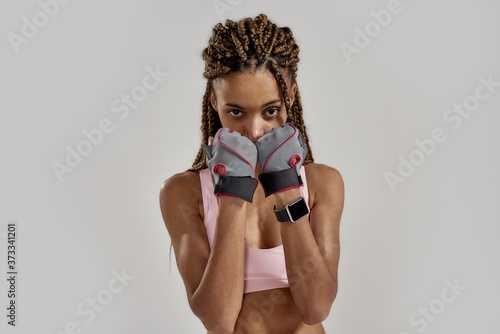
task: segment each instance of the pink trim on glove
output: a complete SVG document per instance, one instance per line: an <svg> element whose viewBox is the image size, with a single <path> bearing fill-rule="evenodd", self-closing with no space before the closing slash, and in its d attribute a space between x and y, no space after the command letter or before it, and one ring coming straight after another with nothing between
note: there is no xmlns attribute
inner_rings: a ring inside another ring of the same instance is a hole
<svg viewBox="0 0 500 334"><path fill-rule="evenodd" d="M249 163L247 159L246 159L235 151L226 145L221 142L220 139L220 135L221 131L220 131L217 137L217 141L223 146L228 149L247 162L251 167L254 173L255 173L255 170L252 164Z"/></svg>
<svg viewBox="0 0 500 334"><path fill-rule="evenodd" d="M264 171L269 161L275 152L289 140L294 136L297 131L297 129L291 124L290 124L294 129L295 130L293 134L278 147L274 150L272 154L270 155L266 161L266 162L262 168L262 171ZM281 126L284 127L284 126L285 125Z"/></svg>
<svg viewBox="0 0 500 334"><path fill-rule="evenodd" d="M213 172L218 175L223 176L227 175L226 174L226 167L222 164L218 163L220 164L216 164L213 168ZM222 174L218 173L217 170L219 166L222 170Z"/></svg>
<svg viewBox="0 0 500 334"><path fill-rule="evenodd" d="M301 160L301 157L298 155L296 154L294 155L290 158L289 163L291 167L295 167Z"/></svg>

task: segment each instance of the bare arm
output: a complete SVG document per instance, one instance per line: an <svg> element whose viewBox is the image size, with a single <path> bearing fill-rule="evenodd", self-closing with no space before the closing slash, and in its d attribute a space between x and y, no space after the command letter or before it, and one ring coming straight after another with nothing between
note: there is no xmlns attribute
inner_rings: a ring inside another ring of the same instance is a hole
<svg viewBox="0 0 500 334"><path fill-rule="evenodd" d="M244 269L244 246L246 210L246 202L238 198L226 197L219 198L219 208L212 247L210 251L204 225L199 211L204 208L193 200L194 194L201 196L201 188L198 173L185 172L187 173L177 174L165 181L160 193L160 203L162 214L173 244L178 268L185 284L189 304L194 314L199 318L210 333L232 333L241 308L243 295ZM192 191L197 188L197 192Z"/></svg>
<svg viewBox="0 0 500 334"><path fill-rule="evenodd" d="M302 316L305 323L311 325L322 321L327 318L332 304L336 297L338 285L337 276L340 252L339 235L339 228L344 201L344 187L342 178L336 169L320 164L315 170L317 175L310 173L308 179L310 185L316 184L316 191L314 195L314 200L309 217L305 217L294 223L288 222L280 223L285 255L287 270L291 292L298 309ZM300 197L300 191L297 187L275 194L276 208L281 209L287 204ZM320 176L320 182L315 182L314 178Z"/></svg>
<svg viewBox="0 0 500 334"><path fill-rule="evenodd" d="M194 307L193 311L197 310L199 314L203 314L208 319L220 319L222 328L232 333L241 308L243 296L244 268L244 247L246 208L246 201L237 198L221 197L219 203L219 209L217 217L217 221L211 253L202 279L198 287L191 297L191 301Z"/></svg>

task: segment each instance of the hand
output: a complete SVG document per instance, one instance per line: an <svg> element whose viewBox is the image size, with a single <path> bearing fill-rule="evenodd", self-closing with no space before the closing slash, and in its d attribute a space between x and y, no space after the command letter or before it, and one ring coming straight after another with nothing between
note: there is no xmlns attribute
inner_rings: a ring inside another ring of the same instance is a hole
<svg viewBox="0 0 500 334"><path fill-rule="evenodd" d="M209 145L205 146L206 158L207 165L211 173L215 180L215 185L214 192L215 196L225 196L238 197L251 203L258 181L254 178L258 152L253 142L246 137L242 136L237 132L226 128L222 128L217 131L215 138L209 137Z"/></svg>
<svg viewBox="0 0 500 334"><path fill-rule="evenodd" d="M277 192L287 189L303 185L300 174L300 169L308 152L307 146L305 144L301 133L296 127L289 123L285 123L280 127L273 127L272 130L266 131L262 137L257 140L256 145L258 152L258 156L262 172L258 177L263 187L266 197Z"/></svg>

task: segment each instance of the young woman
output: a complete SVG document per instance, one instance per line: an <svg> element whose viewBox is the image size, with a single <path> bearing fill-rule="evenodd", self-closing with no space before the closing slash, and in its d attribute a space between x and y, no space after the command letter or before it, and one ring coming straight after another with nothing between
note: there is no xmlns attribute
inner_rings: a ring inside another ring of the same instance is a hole
<svg viewBox="0 0 500 334"><path fill-rule="evenodd" d="M314 162L303 119L301 101L296 79L299 48L289 27L278 27L261 14L254 19L247 18L237 22L226 20L225 26L218 22L202 55L206 63L204 76L207 80L201 120L202 142L197 156L190 170L173 175L165 181L160 191L161 212L172 241L178 268L184 282L190 307L210 333L325 333L321 323L329 314L337 293L337 277L339 258L339 229L344 199L344 188L342 176L335 168Z"/></svg>

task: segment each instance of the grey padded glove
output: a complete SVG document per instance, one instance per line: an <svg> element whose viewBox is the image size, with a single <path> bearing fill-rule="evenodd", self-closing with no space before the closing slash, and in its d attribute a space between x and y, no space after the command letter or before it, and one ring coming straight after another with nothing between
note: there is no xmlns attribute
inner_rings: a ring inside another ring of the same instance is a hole
<svg viewBox="0 0 500 334"><path fill-rule="evenodd" d="M259 176L260 183L262 184L266 197L277 192L291 188L300 186L303 184L300 173L300 169L307 154L308 150L301 133L296 127L289 123L285 123L280 127L273 127L272 130L266 131L262 137L258 139L255 145L257 146L259 160L262 172Z"/></svg>
<svg viewBox="0 0 500 334"><path fill-rule="evenodd" d="M240 198L251 203L258 181L254 178L258 155L257 149L253 142L246 137L235 131L225 128L220 128L214 136L214 141L213 145L205 145L206 157L206 162L215 180L215 185L214 192L215 196L228 196ZM220 175L216 172L218 168L222 170Z"/></svg>

